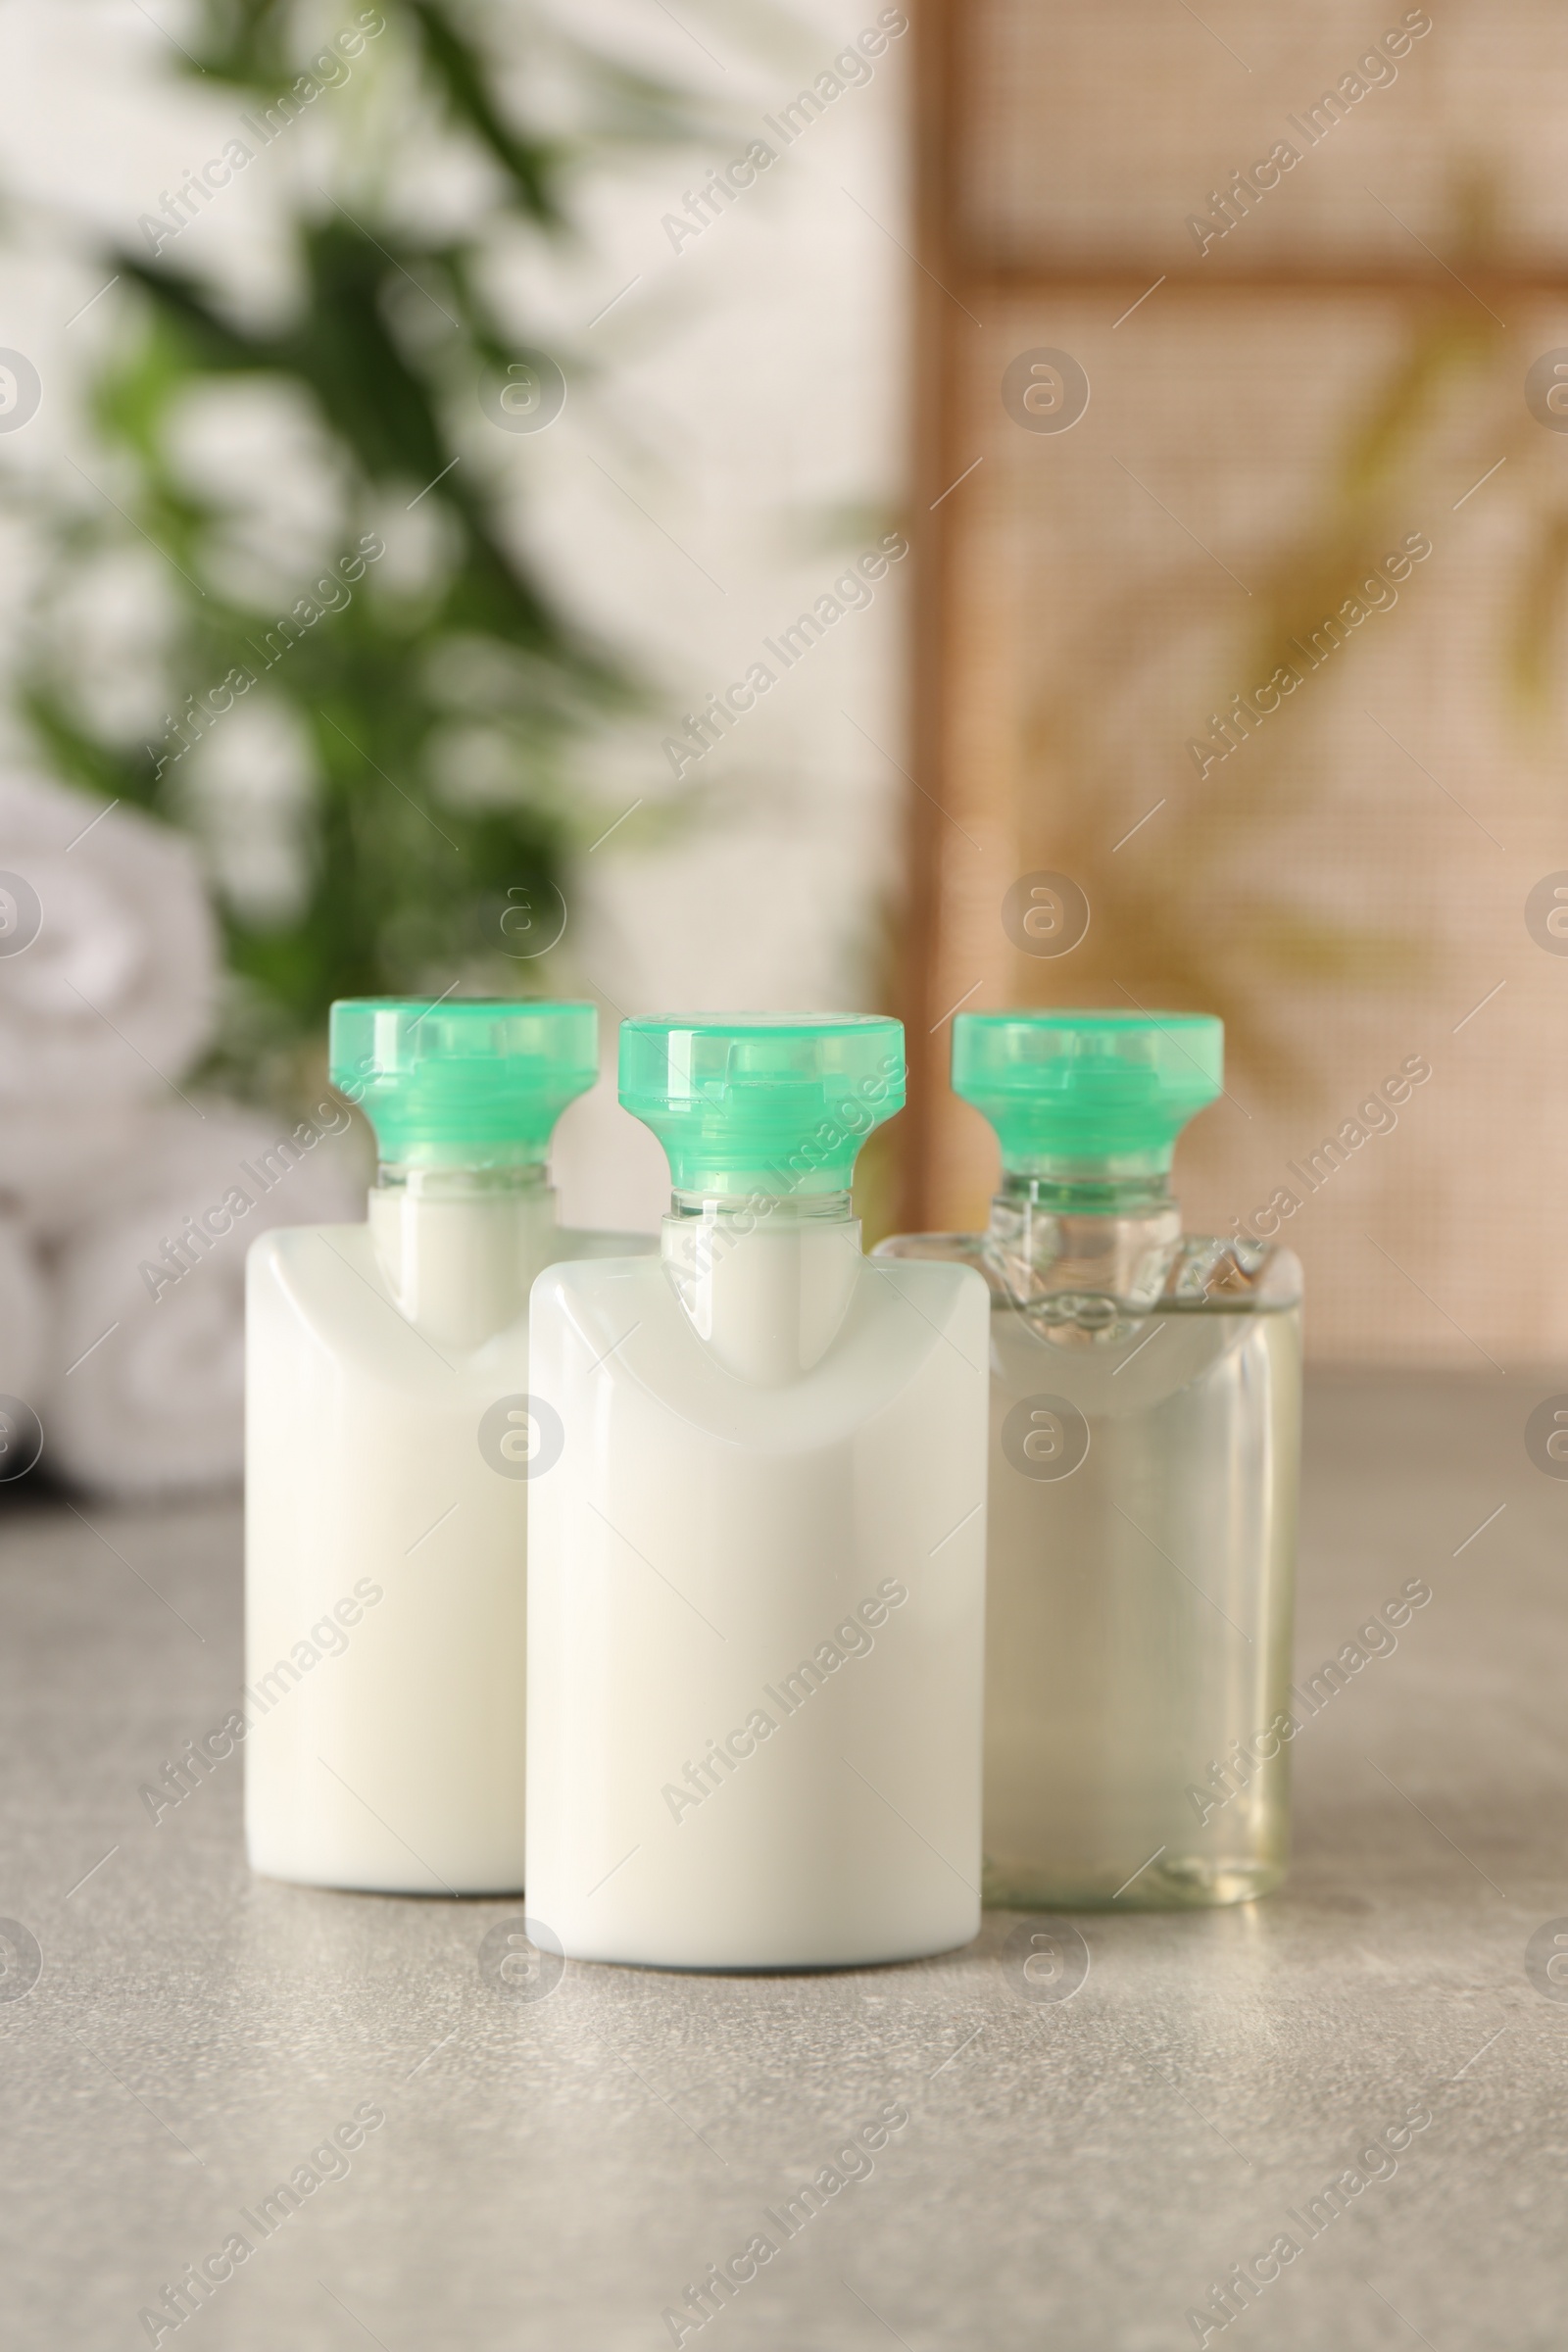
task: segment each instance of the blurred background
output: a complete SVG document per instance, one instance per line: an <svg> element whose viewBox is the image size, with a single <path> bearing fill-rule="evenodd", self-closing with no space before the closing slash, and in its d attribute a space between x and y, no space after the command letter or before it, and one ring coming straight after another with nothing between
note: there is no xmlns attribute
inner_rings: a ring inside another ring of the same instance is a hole
<svg viewBox="0 0 1568 2352"><path fill-rule="evenodd" d="M908 1024L911 1106L865 1154L866 1232L983 1221L995 1146L945 1082L953 1012L1015 1003L1211 1008L1228 1022L1229 1086L1177 1161L1190 1225L1277 1235L1304 1258L1316 1359L1495 1370L1568 1350L1568 1263L1552 1216L1568 1148L1568 863L1561 670L1568 536L1568 56L1539 0L1420 8L1136 0L1067 16L1011 0L502 7L479 0L4 0L0 34L0 1407L14 1463L41 1421L45 1468L80 1487L138 1494L237 1476L242 1247L264 1223L357 1216L368 1154L323 1078L327 1004L352 992L591 995L602 1007L606 1080L563 1122L555 1167L569 1221L652 1228L666 1194L662 1154L612 1100L614 1022L677 1007L886 1007ZM180 1231L238 1184L255 1204L225 1243L199 1254Z"/></svg>

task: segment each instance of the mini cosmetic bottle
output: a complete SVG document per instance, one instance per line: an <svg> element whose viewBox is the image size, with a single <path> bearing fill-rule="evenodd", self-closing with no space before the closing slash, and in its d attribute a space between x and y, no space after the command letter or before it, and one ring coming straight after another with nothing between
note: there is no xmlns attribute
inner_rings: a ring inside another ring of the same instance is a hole
<svg viewBox="0 0 1568 2352"><path fill-rule="evenodd" d="M551 1454L551 1426L530 1397L526 1298L535 1275L558 1256L653 1247L634 1238L560 1229L544 1161L558 1116L597 1076L597 1012L592 1004L451 1000L444 1003L346 1001L331 1009L331 1079L372 1121L381 1159L366 1225L272 1230L252 1246L247 1267L246 1817L251 1866L269 1876L317 1885L422 1893L514 1891L523 1886L526 1507L533 1471Z"/></svg>
<svg viewBox="0 0 1568 2352"><path fill-rule="evenodd" d="M954 1088L993 1123L1002 1144L1002 1184L986 1234L903 1237L882 1244L879 1258L974 1264L990 1284L992 1383L984 1830L987 1902L1025 1909L1171 1908L1243 1901L1276 1886L1287 1864L1291 1649L1300 1407L1300 1270L1293 1253L1260 1241L1184 1236L1168 1177L1179 1130L1222 1091L1222 1024L1209 1016L1063 1012L960 1015L954 1026Z"/></svg>
<svg viewBox="0 0 1568 2352"><path fill-rule="evenodd" d="M811 1968L907 1959L964 1944L978 1930L988 1296L963 1264L879 1264L863 1256L849 1189L858 1147L905 1100L902 1027L885 1018L743 1016L627 1021L620 1032L620 1100L665 1146L675 1188L659 1259L553 1266L534 1286L531 1320L534 1386L562 1424L561 1458L533 1485L529 1616L529 1910L572 1958L717 1970Z"/></svg>

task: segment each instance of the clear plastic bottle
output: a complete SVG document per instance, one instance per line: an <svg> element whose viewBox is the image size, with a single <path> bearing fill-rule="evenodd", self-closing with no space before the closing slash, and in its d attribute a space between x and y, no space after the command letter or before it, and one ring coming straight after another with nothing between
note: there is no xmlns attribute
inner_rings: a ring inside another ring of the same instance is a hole
<svg viewBox="0 0 1568 2352"><path fill-rule="evenodd" d="M544 1160L557 1117L597 1076L597 1012L592 1004L448 1000L338 1003L331 1012L331 1077L376 1127L381 1163L364 1226L275 1229L252 1246L247 1266L246 1816L251 1866L267 1875L311 1884L410 1892L499 1892L523 1886L526 1503L532 1473L550 1457L555 1433L530 1396L526 1305L534 1276L558 1256L653 1248L634 1236L578 1234L559 1228Z"/></svg>
<svg viewBox="0 0 1568 2352"><path fill-rule="evenodd" d="M863 1256L848 1187L859 1143L904 1102L903 1031L887 1019L737 1017L626 1022L620 1044L621 1100L665 1145L675 1189L660 1259L553 1266L534 1287L531 1325L534 1380L564 1424L564 1452L530 1495L528 1905L549 1947L582 1958L702 1969L822 1967L912 1958L963 1944L978 1929L988 1296L962 1265L879 1265Z"/></svg>
<svg viewBox="0 0 1568 2352"><path fill-rule="evenodd" d="M1017 1908L1172 1908L1248 1900L1279 1885L1288 1858L1291 1651L1300 1404L1300 1267L1292 1253L1260 1241L1183 1236L1168 1174L1181 1126L1221 1092L1223 1026L1207 1016L1064 1012L959 1015L954 1030L954 1087L994 1124L1002 1143L1003 1182L987 1234L896 1237L876 1254L972 1263L990 1284L993 1313L985 1798L986 1899Z"/></svg>

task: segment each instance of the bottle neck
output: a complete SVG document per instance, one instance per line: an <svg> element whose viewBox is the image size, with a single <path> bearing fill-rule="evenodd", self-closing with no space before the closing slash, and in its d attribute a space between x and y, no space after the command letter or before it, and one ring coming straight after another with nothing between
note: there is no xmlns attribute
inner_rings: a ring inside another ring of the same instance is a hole
<svg viewBox="0 0 1568 2352"><path fill-rule="evenodd" d="M478 1158L408 1162L378 1161L374 1191L399 1193L413 1199L473 1200L550 1191L545 1163L536 1157L522 1160Z"/></svg>
<svg viewBox="0 0 1568 2352"><path fill-rule="evenodd" d="M730 1374L758 1386L782 1386L809 1370L826 1353L848 1311L861 1264L860 1228L848 1194L719 1196L676 1191L662 1229L662 1258L668 1278L696 1335Z"/></svg>
<svg viewBox="0 0 1568 2352"><path fill-rule="evenodd" d="M1021 1303L1060 1294L1115 1299L1146 1307L1158 1296L1181 1237L1180 1208L1169 1188L1169 1166L1125 1166L1112 1161L1057 1162L1048 1170L1004 1169L1003 1190L993 1200L988 1239L1012 1296Z"/></svg>
<svg viewBox="0 0 1568 2352"><path fill-rule="evenodd" d="M368 1203L368 1219L377 1255L394 1302L406 1319L440 1348L472 1348L525 1314L530 1284L555 1253L556 1202L542 1161L380 1163Z"/></svg>
<svg viewBox="0 0 1568 2352"><path fill-rule="evenodd" d="M853 1195L847 1190L808 1194L796 1192L784 1193L715 1194L673 1189L668 1221L695 1219L728 1228L732 1221L749 1219L752 1224L776 1230L791 1224L818 1225L854 1223Z"/></svg>
<svg viewBox="0 0 1568 2352"><path fill-rule="evenodd" d="M1142 1216L1158 1214L1177 1206L1170 1189L1171 1155L1167 1152L1082 1159L1037 1159L1023 1164L1004 1162L999 1200L1029 1204L1038 1211L1068 1215Z"/></svg>

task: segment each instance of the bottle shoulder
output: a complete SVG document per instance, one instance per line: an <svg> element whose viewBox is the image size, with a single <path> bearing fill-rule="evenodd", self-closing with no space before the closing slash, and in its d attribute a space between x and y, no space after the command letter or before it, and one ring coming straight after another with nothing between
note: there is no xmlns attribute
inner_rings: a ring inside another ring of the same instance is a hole
<svg viewBox="0 0 1568 2352"><path fill-rule="evenodd" d="M773 1285L762 1264L735 1290L717 1294L662 1256L563 1262L548 1269L535 1281L530 1301L530 1342L541 1377L568 1382L582 1376L683 1399L697 1419L727 1426L741 1391L780 1408L786 1395L831 1398L853 1416L931 1377L933 1360L941 1381L986 1379L990 1321L986 1287L975 1270L951 1264L909 1265L870 1260L857 1250L849 1284ZM750 1406L736 1407L750 1433Z"/></svg>
<svg viewBox="0 0 1568 2352"><path fill-rule="evenodd" d="M246 1254L246 1346L251 1369L331 1364L352 1381L426 1390L476 1379L488 1384L502 1365L526 1363L527 1330L526 1297L520 1297L496 1318L496 1290L484 1280L459 1293L412 1299L401 1296L369 1225L291 1226L259 1236Z"/></svg>
<svg viewBox="0 0 1568 2352"><path fill-rule="evenodd" d="M1163 1298L1175 1305L1229 1310L1247 1306L1258 1311L1279 1311L1300 1304L1303 1287L1302 1266L1295 1251L1283 1245L1225 1237L1185 1236L1164 1287Z"/></svg>
<svg viewBox="0 0 1568 2352"><path fill-rule="evenodd" d="M260 1233L248 1246L245 1259L251 1281L270 1277L309 1281L312 1266L325 1263L328 1250L365 1272L376 1265L369 1226L363 1221L338 1225L279 1225Z"/></svg>
<svg viewBox="0 0 1568 2352"><path fill-rule="evenodd" d="M536 1311L542 1303L555 1299L580 1301L585 1304L608 1303L639 1287L665 1288L656 1244L649 1250L617 1252L587 1251L555 1258L536 1275L530 1290L530 1307Z"/></svg>
<svg viewBox="0 0 1568 2352"><path fill-rule="evenodd" d="M675 1299L677 1296L656 1239L613 1237L632 1246L622 1252L591 1251L564 1256L543 1269L533 1283L534 1303L554 1296L588 1301L606 1301L635 1290ZM903 1293L925 1300L961 1300L984 1289L985 1267L944 1257L940 1252L912 1252L902 1258L879 1244L877 1250L858 1258L859 1284L874 1298L878 1289L890 1281Z"/></svg>
<svg viewBox="0 0 1568 2352"><path fill-rule="evenodd" d="M871 1283L891 1286L906 1298L936 1312L938 1308L962 1313L966 1301L983 1307L988 1287L983 1267L979 1263L946 1253L886 1253L880 1248L861 1260L865 1276Z"/></svg>
<svg viewBox="0 0 1568 2352"><path fill-rule="evenodd" d="M942 1262L973 1269L984 1280L996 1307L1028 1309L1048 1319L1075 1319L1079 1303L1093 1299L1102 1314L1107 1300L1135 1314L1182 1312L1277 1312L1298 1306L1302 1298L1303 1274L1297 1253L1280 1244L1184 1233L1170 1249L1145 1296L1124 1299L1111 1293L1055 1287L1051 1263L1023 1265L988 1233L934 1232L889 1237L877 1245L872 1256L880 1260Z"/></svg>
<svg viewBox="0 0 1568 2352"><path fill-rule="evenodd" d="M660 1245L658 1234L582 1229L562 1226L558 1231L559 1259L563 1262L658 1255Z"/></svg>
<svg viewBox="0 0 1568 2352"><path fill-rule="evenodd" d="M875 1261L937 1262L970 1266L989 1283L993 1272L986 1235L955 1232L890 1235L877 1243L869 1255Z"/></svg>
<svg viewBox="0 0 1568 2352"><path fill-rule="evenodd" d="M258 1235L247 1248L247 1262L252 1268L295 1272L321 1260L322 1250L330 1250L363 1271L376 1269L378 1286L381 1280L372 1228L367 1220L333 1225L279 1225ZM657 1236L560 1227L544 1238L550 1264L645 1257L658 1253Z"/></svg>

